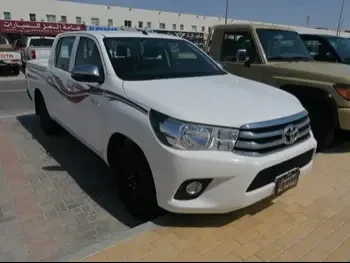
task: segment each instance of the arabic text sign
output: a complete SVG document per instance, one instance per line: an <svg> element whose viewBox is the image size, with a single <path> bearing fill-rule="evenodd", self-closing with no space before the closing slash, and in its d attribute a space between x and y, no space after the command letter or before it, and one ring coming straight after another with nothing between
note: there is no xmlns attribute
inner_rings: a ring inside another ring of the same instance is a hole
<svg viewBox="0 0 350 263"><path fill-rule="evenodd" d="M81 24L56 23L42 22L24 21L4 20L0 20L0 33L7 33L40 34L57 34L70 31L79 31L86 30L86 26Z"/></svg>
<svg viewBox="0 0 350 263"><path fill-rule="evenodd" d="M203 41L204 37L204 33L200 32L189 32L175 31L157 30L153 30L157 33L162 34L171 35L179 37L184 38L190 41Z"/></svg>

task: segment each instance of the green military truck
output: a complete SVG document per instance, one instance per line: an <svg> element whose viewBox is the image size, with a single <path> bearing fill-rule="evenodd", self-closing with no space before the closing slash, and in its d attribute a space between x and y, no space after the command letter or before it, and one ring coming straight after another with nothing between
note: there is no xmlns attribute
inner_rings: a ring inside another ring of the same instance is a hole
<svg viewBox="0 0 350 263"><path fill-rule="evenodd" d="M312 129L320 150L326 150L332 143L337 129L350 130L350 69L348 65L315 61L310 54L300 36L295 30L283 27L254 23L244 23L240 24L218 25L213 28L208 37L207 48L209 55L223 66L230 73L277 87L291 93L298 98L309 113Z"/></svg>

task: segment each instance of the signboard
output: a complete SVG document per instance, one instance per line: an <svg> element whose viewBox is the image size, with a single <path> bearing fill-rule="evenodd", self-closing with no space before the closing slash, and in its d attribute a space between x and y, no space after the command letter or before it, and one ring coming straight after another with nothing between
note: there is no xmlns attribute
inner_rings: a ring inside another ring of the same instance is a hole
<svg viewBox="0 0 350 263"><path fill-rule="evenodd" d="M8 20L0 20L0 33L9 33L24 34L47 35L56 35L60 33L72 31L86 31L86 26L82 24L57 23L45 22L22 21Z"/></svg>
<svg viewBox="0 0 350 263"><path fill-rule="evenodd" d="M122 29L123 28L108 26L101 26L89 25L87 28L88 31L121 31Z"/></svg>
<svg viewBox="0 0 350 263"><path fill-rule="evenodd" d="M188 40L194 43L202 43L204 40L204 33L200 32L192 32L176 31L158 30L152 30L156 33L162 34L171 35L183 38Z"/></svg>

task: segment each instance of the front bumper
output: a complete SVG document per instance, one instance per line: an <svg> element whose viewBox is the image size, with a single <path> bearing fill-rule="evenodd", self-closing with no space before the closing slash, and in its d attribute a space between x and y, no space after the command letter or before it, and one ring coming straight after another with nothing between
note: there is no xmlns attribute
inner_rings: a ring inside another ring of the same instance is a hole
<svg viewBox="0 0 350 263"><path fill-rule="evenodd" d="M340 128L343 130L350 130L350 108L338 108L338 112Z"/></svg>
<svg viewBox="0 0 350 263"><path fill-rule="evenodd" d="M300 178L306 175L312 166L316 145L316 140L312 137L291 147L275 153L264 156L256 157L243 156L229 152L197 151L183 151L177 150L157 144L159 147L153 153L156 158L152 158L150 164L155 181L158 203L163 209L177 213L224 213L236 210L251 205L272 195L274 191L275 184L273 181L251 191L246 191L259 173L268 168L275 166L312 150L310 160L301 168ZM185 181L193 179L203 179L206 178L211 178L213 179L204 192L197 198L190 200L179 200L173 198L181 184Z"/></svg>

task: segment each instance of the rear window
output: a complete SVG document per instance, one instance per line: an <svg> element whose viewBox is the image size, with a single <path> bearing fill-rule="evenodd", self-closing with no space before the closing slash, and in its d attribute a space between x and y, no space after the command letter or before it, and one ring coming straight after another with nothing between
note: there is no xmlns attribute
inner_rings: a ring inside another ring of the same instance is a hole
<svg viewBox="0 0 350 263"><path fill-rule="evenodd" d="M41 38L39 39L31 39L29 45L29 46L42 47L51 47L53 45L54 39Z"/></svg>

